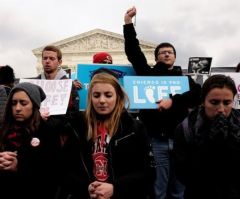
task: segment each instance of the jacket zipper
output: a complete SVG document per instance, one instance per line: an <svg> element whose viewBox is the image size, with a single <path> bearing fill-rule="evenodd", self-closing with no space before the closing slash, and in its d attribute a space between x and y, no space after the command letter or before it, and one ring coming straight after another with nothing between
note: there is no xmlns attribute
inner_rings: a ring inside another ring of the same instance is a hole
<svg viewBox="0 0 240 199"><path fill-rule="evenodd" d="M115 146L117 146L119 142L135 134L135 132L132 132L132 133L123 137L119 139L115 140Z"/></svg>

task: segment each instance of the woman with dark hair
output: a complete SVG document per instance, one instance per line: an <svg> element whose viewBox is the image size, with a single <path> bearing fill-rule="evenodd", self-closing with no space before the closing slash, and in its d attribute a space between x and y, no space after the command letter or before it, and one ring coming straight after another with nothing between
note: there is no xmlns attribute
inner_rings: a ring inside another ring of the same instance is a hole
<svg viewBox="0 0 240 199"><path fill-rule="evenodd" d="M206 80L202 87L202 92L201 96L202 104L199 108L191 112L189 116L177 127L175 137L174 148L176 160L176 165L178 178L186 185L185 196L186 199L233 199L240 198L240 174L239 170L240 166L240 115L239 111L234 109L233 106L234 97L237 93L236 87L234 82L229 76L221 75L213 75Z"/></svg>
<svg viewBox="0 0 240 199"><path fill-rule="evenodd" d="M41 102L47 97L44 92L39 86L29 83L21 83L13 87L11 91L6 105L6 109L4 117L4 123L0 131L0 176L1 198L6 199L4 198L47 199L51 199L55 196L57 189L59 165L59 156L61 148L59 137L55 129L51 127L48 123L42 120L40 114L39 110Z"/></svg>

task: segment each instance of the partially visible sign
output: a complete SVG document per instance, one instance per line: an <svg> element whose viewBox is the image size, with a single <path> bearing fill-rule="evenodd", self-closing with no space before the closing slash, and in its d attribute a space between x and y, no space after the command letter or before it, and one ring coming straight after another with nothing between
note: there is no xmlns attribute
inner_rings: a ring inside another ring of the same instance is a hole
<svg viewBox="0 0 240 199"><path fill-rule="evenodd" d="M40 111L48 111L50 115L66 114L67 109L71 91L72 85L72 81L71 79L57 80L53 80L33 79L20 79L20 82L29 82L40 86L44 91L46 95L46 99L41 103Z"/></svg>
<svg viewBox="0 0 240 199"><path fill-rule="evenodd" d="M189 85L188 78L185 76L130 76L126 76L123 78L124 82L124 87L129 97L130 101L130 108L133 109L153 109L157 108L157 103L159 100L169 98L170 95L180 94L185 92L189 90Z"/></svg>
<svg viewBox="0 0 240 199"><path fill-rule="evenodd" d="M189 58L188 69L188 73L191 74L197 74L195 75L204 74L209 74L210 72L212 60L212 57L191 57Z"/></svg>
<svg viewBox="0 0 240 199"><path fill-rule="evenodd" d="M123 85L123 77L126 75L135 75L135 73L134 69L130 66L124 65L104 64L78 64L77 71L77 79L83 84L83 88L79 90L80 102L80 110L84 110L86 107L87 100L88 86L91 79L92 75L97 69L102 68L106 68L110 69L118 75L120 84Z"/></svg>

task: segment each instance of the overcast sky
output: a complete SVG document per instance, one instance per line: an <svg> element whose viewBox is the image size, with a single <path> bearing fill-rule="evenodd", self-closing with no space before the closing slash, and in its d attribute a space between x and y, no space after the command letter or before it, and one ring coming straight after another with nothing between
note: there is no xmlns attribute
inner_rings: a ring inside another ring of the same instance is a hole
<svg viewBox="0 0 240 199"><path fill-rule="evenodd" d="M36 75L36 57L33 55L32 50L39 47L98 28L117 33L122 34L123 17L126 10L134 5L137 9L136 30L138 34L138 38L153 43L170 42L175 45L177 52L177 59L175 64L187 68L188 58L192 56L206 56L213 57L212 66L236 66L240 59L240 0L234 0L150 0L78 0L0 0L0 65L10 64L15 70L17 77L27 77Z"/></svg>

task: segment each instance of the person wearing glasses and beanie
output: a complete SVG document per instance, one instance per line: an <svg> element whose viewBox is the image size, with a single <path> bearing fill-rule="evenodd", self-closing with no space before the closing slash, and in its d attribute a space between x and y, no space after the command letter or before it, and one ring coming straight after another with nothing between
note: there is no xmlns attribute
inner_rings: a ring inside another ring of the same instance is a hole
<svg viewBox="0 0 240 199"><path fill-rule="evenodd" d="M142 120L146 127L151 140L153 151L157 165L157 177L155 183L155 189L156 199L166 199L164 198L173 199L183 199L184 187L176 178L174 171L174 164L172 160L173 138L175 128L187 115L189 109L199 104L200 89L200 85L197 84L188 76L190 90L182 94L171 95L169 99L165 99L158 101L158 109L141 109L139 112L139 119ZM157 46L154 53L156 63L152 68L148 64L146 58L140 47L139 41L136 36L137 36L132 19L136 14L136 8L134 7L128 9L124 16L124 23L123 30L125 41L125 52L137 75L142 76L183 76L181 67L174 65L176 58L176 50L174 46L167 42L162 43Z"/></svg>

